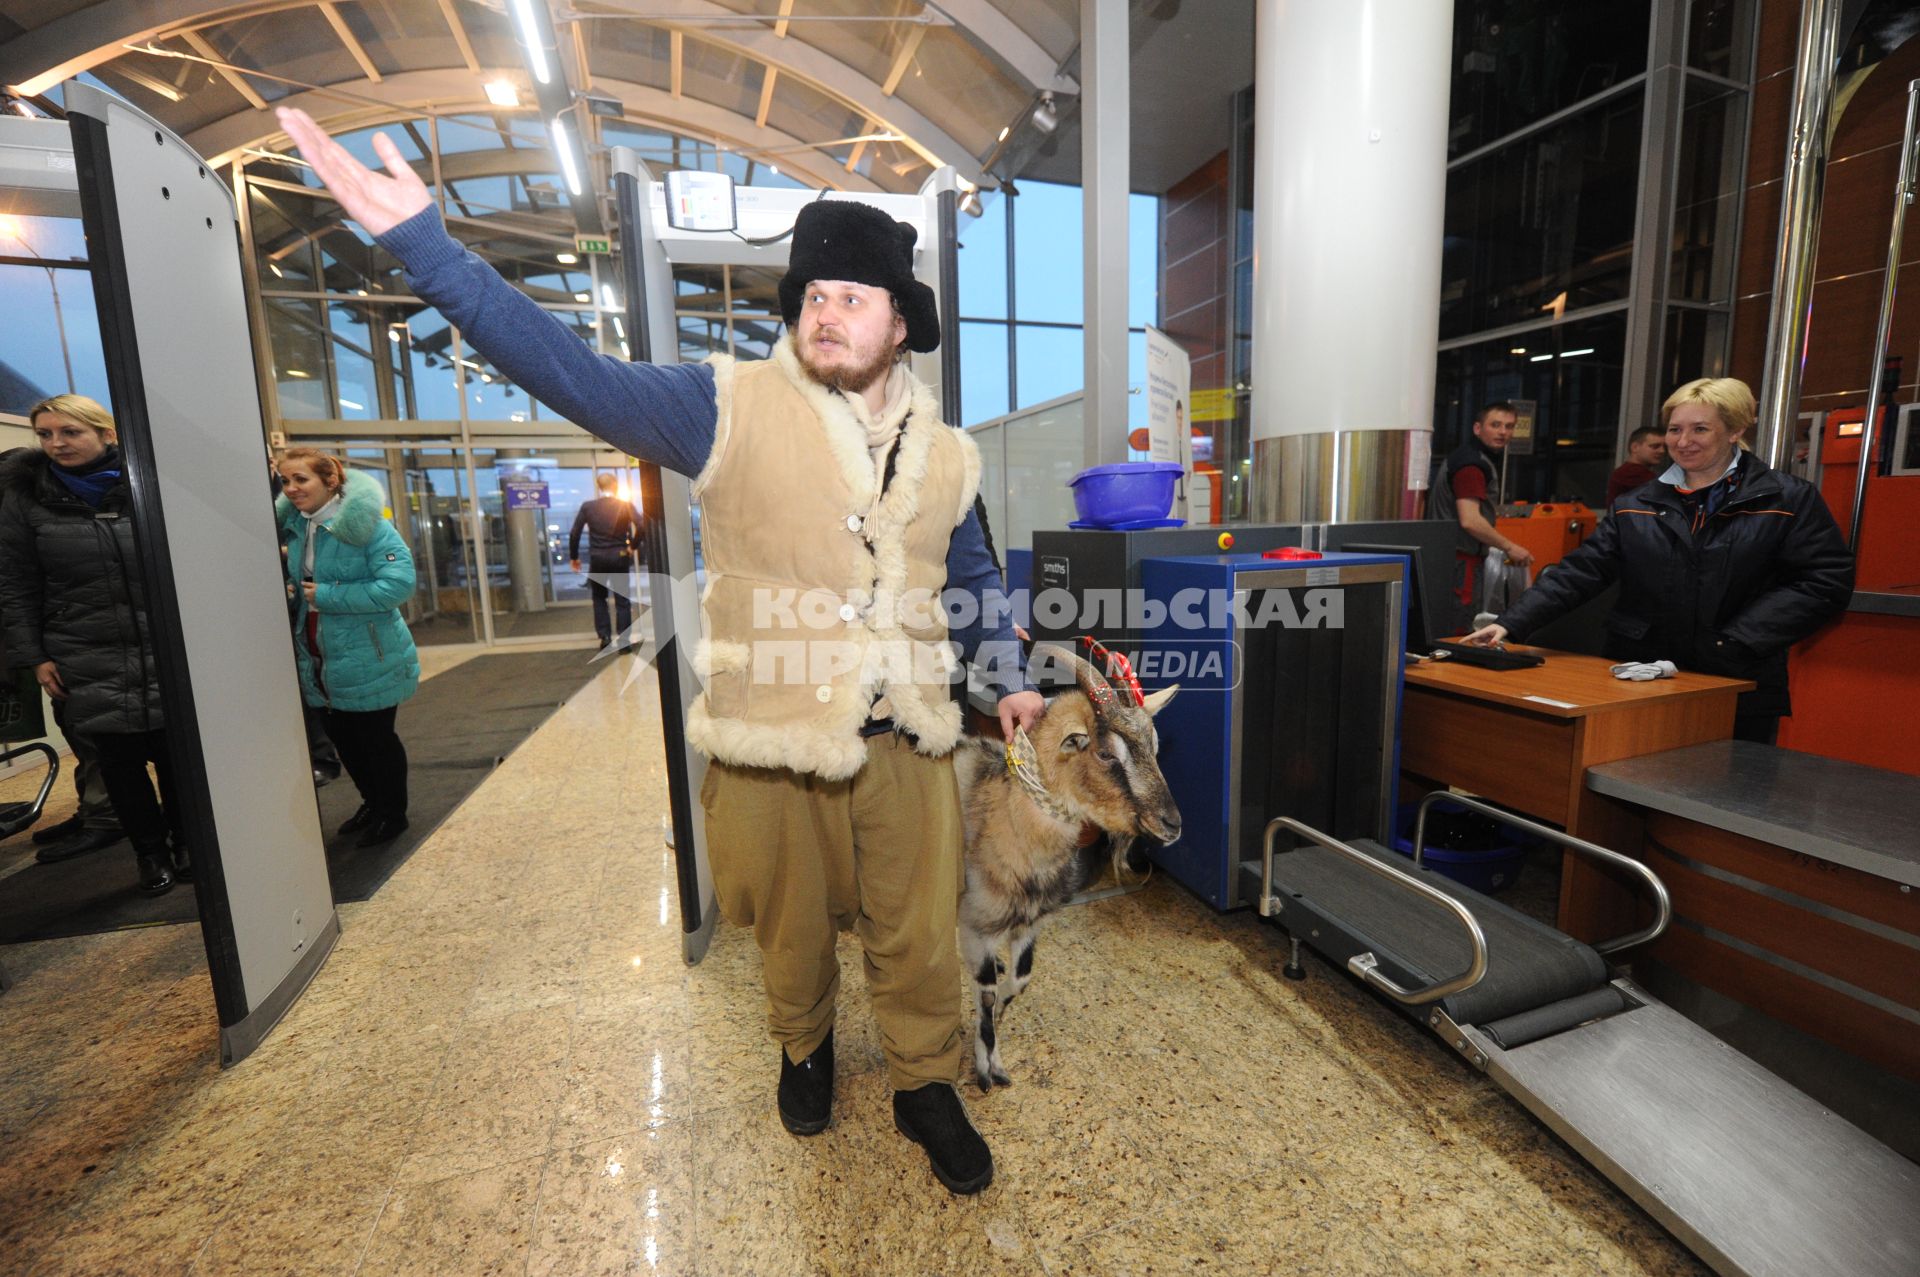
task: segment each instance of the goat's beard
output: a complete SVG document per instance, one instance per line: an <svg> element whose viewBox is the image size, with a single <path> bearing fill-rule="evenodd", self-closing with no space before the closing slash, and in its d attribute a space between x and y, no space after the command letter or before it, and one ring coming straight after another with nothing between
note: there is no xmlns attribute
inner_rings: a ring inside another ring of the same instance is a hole
<svg viewBox="0 0 1920 1277"><path fill-rule="evenodd" d="M801 366L811 380L827 388L846 394L861 394L889 373L897 358L897 349L882 346L870 359L860 363L822 366L815 363L811 350L803 343L796 342L795 347Z"/></svg>

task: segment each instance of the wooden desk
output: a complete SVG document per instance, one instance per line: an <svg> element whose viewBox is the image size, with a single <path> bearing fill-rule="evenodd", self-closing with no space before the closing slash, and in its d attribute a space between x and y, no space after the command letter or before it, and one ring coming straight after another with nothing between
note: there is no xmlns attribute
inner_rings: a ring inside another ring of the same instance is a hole
<svg viewBox="0 0 1920 1277"><path fill-rule="evenodd" d="M1673 678L1639 683L1614 679L1603 658L1517 647L1546 656L1546 664L1532 669L1501 671L1445 662L1410 665L1405 674L1401 751L1401 768L1436 787L1456 786L1628 855L1637 852L1643 842L1638 808L1587 789L1584 782L1588 766L1730 737L1737 695L1754 683L1683 672ZM1564 859L1558 925L1569 934L1590 942L1630 931L1637 915L1632 885L1573 852Z"/></svg>

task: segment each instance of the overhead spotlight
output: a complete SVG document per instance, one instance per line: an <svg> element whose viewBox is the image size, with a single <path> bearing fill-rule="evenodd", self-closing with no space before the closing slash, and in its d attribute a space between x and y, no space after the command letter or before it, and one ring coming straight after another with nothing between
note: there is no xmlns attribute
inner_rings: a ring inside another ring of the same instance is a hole
<svg viewBox="0 0 1920 1277"><path fill-rule="evenodd" d="M978 191L974 189L965 192L958 206L959 210L976 218L982 216L983 208Z"/></svg>
<svg viewBox="0 0 1920 1277"><path fill-rule="evenodd" d="M576 253L563 252L556 254L556 261L561 264L566 265L578 264L579 259Z"/></svg>
<svg viewBox="0 0 1920 1277"><path fill-rule="evenodd" d="M489 82L484 86L485 94L489 102L496 106L507 108L513 108L519 106L519 96L517 88L510 80L498 79Z"/></svg>
<svg viewBox="0 0 1920 1277"><path fill-rule="evenodd" d="M575 292L574 297L575 301L582 303L590 302L592 299L590 292Z"/></svg>
<svg viewBox="0 0 1920 1277"><path fill-rule="evenodd" d="M1039 102L1033 110L1031 118L1034 126L1044 134L1051 134L1057 129L1059 121L1054 97L1051 91L1041 93Z"/></svg>

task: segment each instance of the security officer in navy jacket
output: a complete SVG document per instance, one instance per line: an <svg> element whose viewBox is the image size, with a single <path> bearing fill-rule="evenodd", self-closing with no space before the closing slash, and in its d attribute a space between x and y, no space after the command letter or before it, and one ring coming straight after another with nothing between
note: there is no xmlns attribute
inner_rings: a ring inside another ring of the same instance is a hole
<svg viewBox="0 0 1920 1277"><path fill-rule="evenodd" d="M1669 660L1685 670L1756 681L1757 688L1739 697L1734 738L1772 743L1780 717L1789 713L1788 651L1846 608L1854 585L1854 558L1817 489L1801 479L1773 469L1738 444L1755 419L1754 397L1744 382L1724 378L1697 380L1679 388L1663 406L1668 451L1675 461L1663 475L1618 497L1591 537L1559 563L1546 569L1532 588L1495 623L1474 632L1468 641L1491 642L1525 637L1619 582L1620 598L1609 618L1606 654L1617 661Z"/></svg>
<svg viewBox="0 0 1920 1277"><path fill-rule="evenodd" d="M596 632L602 649L609 647L616 634L624 637L631 626L631 574L640 534L632 504L617 497L617 478L611 473L601 473L595 480L601 495L582 504L570 532L569 557L572 570L580 571L580 542L583 529L589 533L589 583ZM615 594L618 628L613 629L609 616L608 593Z"/></svg>

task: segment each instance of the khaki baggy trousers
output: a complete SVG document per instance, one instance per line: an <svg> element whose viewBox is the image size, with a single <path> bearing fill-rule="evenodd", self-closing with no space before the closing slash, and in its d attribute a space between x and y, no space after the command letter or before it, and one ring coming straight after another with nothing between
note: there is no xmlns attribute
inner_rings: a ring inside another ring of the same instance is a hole
<svg viewBox="0 0 1920 1277"><path fill-rule="evenodd" d="M962 995L956 937L957 903L963 883L961 814L951 758L926 758L895 733L868 738L866 765L849 780L829 781L795 771L710 763L702 789L709 859L720 913L731 924L752 929L762 953L772 1035L795 1063L812 1054L833 1026L839 982L835 932L851 928L860 938L878 1027L895 1089L913 1089L932 1082L957 1083L962 1052Z"/></svg>

